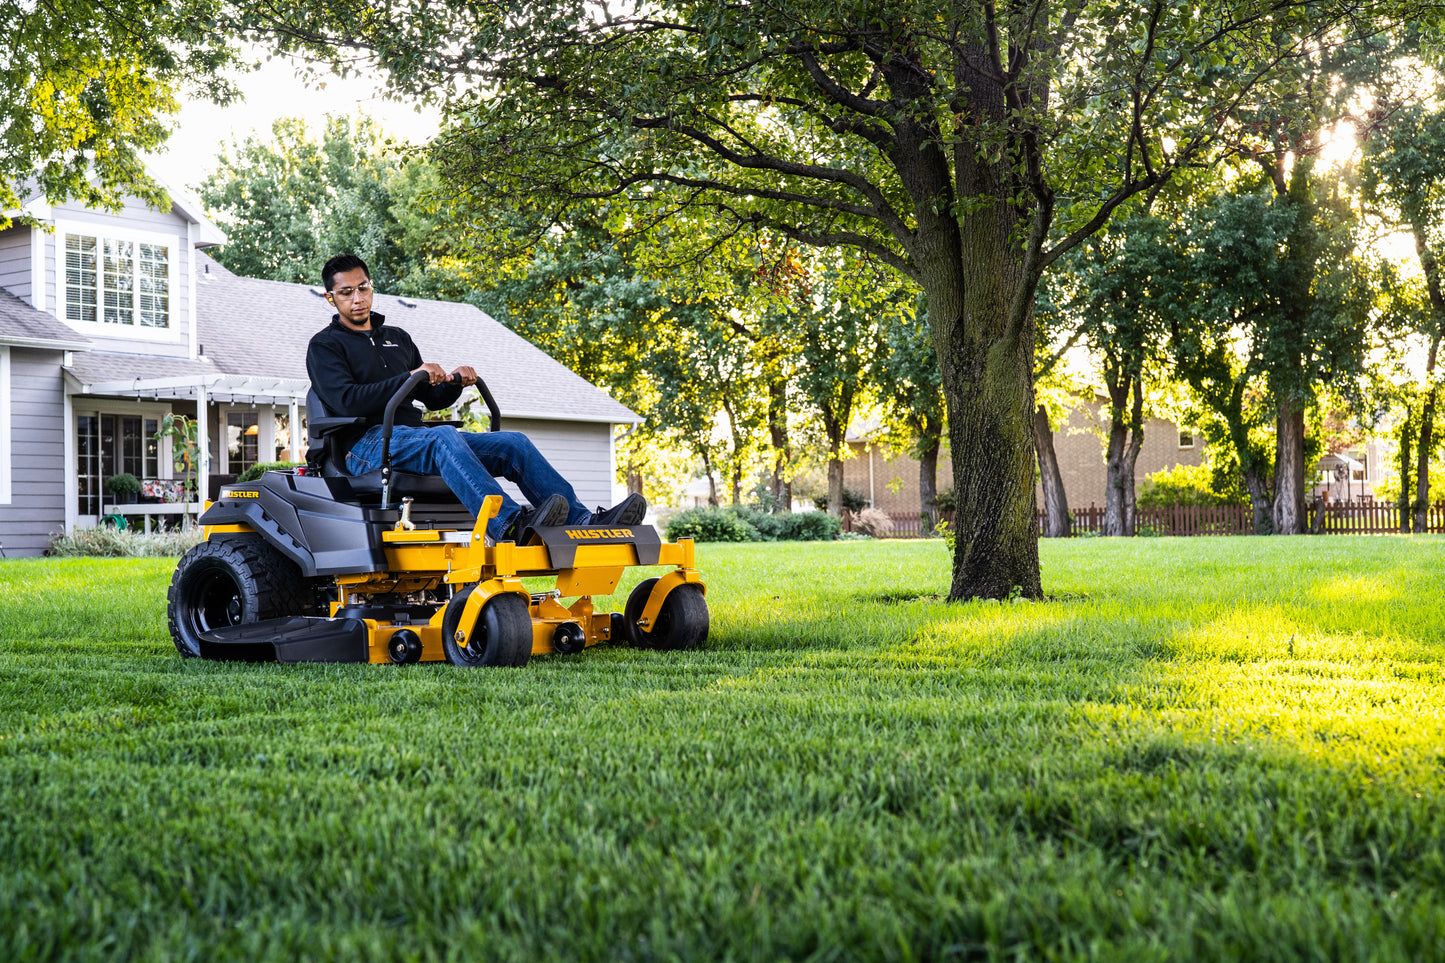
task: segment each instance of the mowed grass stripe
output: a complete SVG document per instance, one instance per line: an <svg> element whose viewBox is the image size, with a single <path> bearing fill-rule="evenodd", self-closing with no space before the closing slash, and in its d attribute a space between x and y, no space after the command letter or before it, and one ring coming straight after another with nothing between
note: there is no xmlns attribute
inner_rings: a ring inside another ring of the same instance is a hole
<svg viewBox="0 0 1445 963"><path fill-rule="evenodd" d="M0 906L0 953L7 959L840 959L1027 958L1094 959L1431 959L1445 943L1442 689L1442 538L1088 540L1041 544L1049 603L944 605L945 557L940 542L700 546L714 628L704 651L669 654L606 647L505 672L446 667L246 666L179 660L164 630L168 560L41 560L0 563Z"/></svg>

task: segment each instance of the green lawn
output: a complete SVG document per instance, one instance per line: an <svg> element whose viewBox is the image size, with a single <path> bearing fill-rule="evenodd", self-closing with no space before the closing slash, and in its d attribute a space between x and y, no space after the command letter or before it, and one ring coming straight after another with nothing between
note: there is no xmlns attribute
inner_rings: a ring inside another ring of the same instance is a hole
<svg viewBox="0 0 1445 963"><path fill-rule="evenodd" d="M605 647L508 671L449 667L253 666L181 661L164 629L169 560L0 562L0 960L807 959L1439 959L1445 944L1445 538L1077 539L1041 545L1049 603L944 605L945 552L940 542L700 546L714 624L705 650L677 655Z"/></svg>

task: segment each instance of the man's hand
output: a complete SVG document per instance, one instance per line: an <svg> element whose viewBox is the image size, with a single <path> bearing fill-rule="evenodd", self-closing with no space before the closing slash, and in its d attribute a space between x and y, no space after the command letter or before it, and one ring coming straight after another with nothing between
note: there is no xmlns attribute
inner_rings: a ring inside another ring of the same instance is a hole
<svg viewBox="0 0 1445 963"><path fill-rule="evenodd" d="M413 369L412 374L419 372L427 372L430 384L435 385L439 384L447 380L448 376L444 370L439 364L433 363L425 363L416 369Z"/></svg>
<svg viewBox="0 0 1445 963"><path fill-rule="evenodd" d="M464 365L459 367L453 371L451 376L459 378L461 385L465 387L474 385L478 382L479 378L473 367Z"/></svg>

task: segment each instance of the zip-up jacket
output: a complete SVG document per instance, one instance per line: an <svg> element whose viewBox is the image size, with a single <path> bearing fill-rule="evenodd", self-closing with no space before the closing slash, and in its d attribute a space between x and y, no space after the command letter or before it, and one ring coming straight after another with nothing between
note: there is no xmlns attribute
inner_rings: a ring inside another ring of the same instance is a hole
<svg viewBox="0 0 1445 963"><path fill-rule="evenodd" d="M343 450L348 450L368 427L381 424L386 403L424 360L406 330L385 324L384 315L372 313L370 332L351 330L334 315L330 325L312 337L308 347L306 365L312 388L330 413L337 416L363 416L366 425L346 430L341 440ZM461 394L462 386L452 383L434 386L424 382L413 391L407 402L397 407L394 424L423 427L422 411L411 402L420 401L430 410L449 407Z"/></svg>

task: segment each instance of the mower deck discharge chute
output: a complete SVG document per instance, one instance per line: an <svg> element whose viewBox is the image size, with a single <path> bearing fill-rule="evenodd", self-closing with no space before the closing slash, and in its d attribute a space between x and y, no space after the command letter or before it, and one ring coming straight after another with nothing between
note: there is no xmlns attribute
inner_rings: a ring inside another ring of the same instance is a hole
<svg viewBox="0 0 1445 963"><path fill-rule="evenodd" d="M600 642L621 641L658 649L693 649L708 636L708 612L691 539L665 544L651 526L564 526L527 529L516 541L490 542L485 527L501 508L501 497L489 496L475 519L437 476L412 475L390 469L389 443L394 411L425 375L418 372L391 398L384 415L382 468L355 478L336 471L341 460L325 439L361 419L328 417L314 393L308 399L311 442L306 473L273 470L254 483L227 486L201 517L206 539L180 559L169 592L168 622L181 655L241 661L407 663L444 660L463 666L521 666L534 654L573 653ZM621 613L595 612L592 596L613 594L628 566L671 566L671 571L637 584ZM551 591L531 593L522 578L555 577ZM479 383L495 431L501 421L490 393Z"/></svg>

